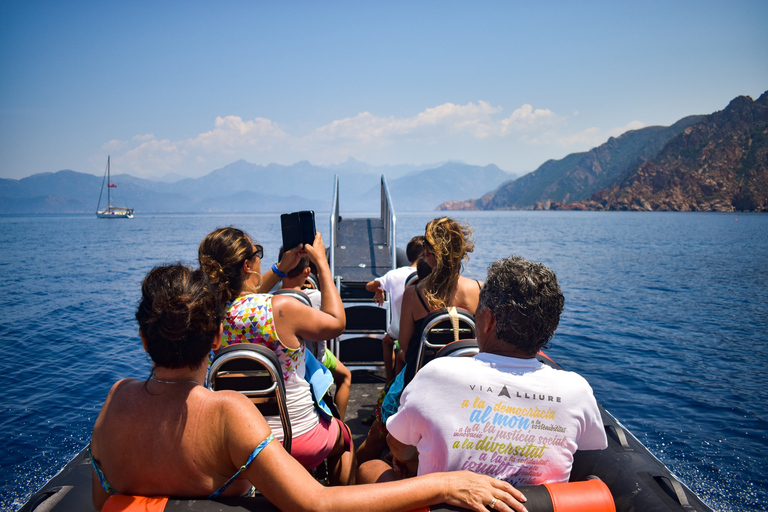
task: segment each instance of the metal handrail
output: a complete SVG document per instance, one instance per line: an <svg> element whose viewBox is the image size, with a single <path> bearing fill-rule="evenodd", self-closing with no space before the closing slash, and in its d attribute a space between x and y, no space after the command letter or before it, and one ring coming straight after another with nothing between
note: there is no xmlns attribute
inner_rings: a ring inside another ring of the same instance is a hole
<svg viewBox="0 0 768 512"><path fill-rule="evenodd" d="M329 263L331 271L331 275L335 280L335 253L337 234L337 230L339 214L339 179L338 175L335 175L333 197L330 218L330 258Z"/></svg>
<svg viewBox="0 0 768 512"><path fill-rule="evenodd" d="M397 268L396 228L396 217L392 203L385 176L381 175L381 217L385 227L386 237L391 248L392 256L392 269Z"/></svg>

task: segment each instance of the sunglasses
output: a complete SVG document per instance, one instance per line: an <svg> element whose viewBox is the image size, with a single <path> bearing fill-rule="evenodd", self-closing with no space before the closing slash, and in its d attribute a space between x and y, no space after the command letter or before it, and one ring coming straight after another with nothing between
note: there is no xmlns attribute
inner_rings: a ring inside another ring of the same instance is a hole
<svg viewBox="0 0 768 512"><path fill-rule="evenodd" d="M246 259L251 259L255 256L259 256L259 259L263 259L263 248L262 246L258 244L254 244L254 253L248 258Z"/></svg>

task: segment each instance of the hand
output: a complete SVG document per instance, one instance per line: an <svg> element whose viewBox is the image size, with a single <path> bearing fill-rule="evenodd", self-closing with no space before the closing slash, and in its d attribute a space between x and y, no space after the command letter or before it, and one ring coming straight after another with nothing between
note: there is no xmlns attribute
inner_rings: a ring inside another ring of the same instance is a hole
<svg viewBox="0 0 768 512"><path fill-rule="evenodd" d="M402 461L393 456L392 463L393 469L399 478L409 478L417 475L418 469L418 459L409 461Z"/></svg>
<svg viewBox="0 0 768 512"><path fill-rule="evenodd" d="M383 290L381 289L377 289L374 295L374 301L377 305L382 306L384 302L385 298L385 294Z"/></svg>
<svg viewBox="0 0 768 512"><path fill-rule="evenodd" d="M321 233L317 232L314 240L311 245L305 244L304 247L305 254L309 256L310 260L317 266L319 266L323 263L327 264L327 260L325 246L322 239Z"/></svg>
<svg viewBox="0 0 768 512"><path fill-rule="evenodd" d="M289 250L284 251L282 259L277 263L278 267L282 272L287 273L294 269L298 264L302 257L308 254L307 253L301 244Z"/></svg>
<svg viewBox="0 0 768 512"><path fill-rule="evenodd" d="M528 512L522 503L527 501L524 495L507 482L484 475L477 474L467 471L462 471L441 474L447 488L445 503L466 508L480 512L488 512L488 506L494 502L493 509L499 512L506 512L513 510L520 512Z"/></svg>

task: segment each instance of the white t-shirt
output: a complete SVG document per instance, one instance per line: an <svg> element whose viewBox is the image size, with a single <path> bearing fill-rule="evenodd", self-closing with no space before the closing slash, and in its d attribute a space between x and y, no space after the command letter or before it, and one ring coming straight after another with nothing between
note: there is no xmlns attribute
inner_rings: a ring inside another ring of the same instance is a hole
<svg viewBox="0 0 768 512"><path fill-rule="evenodd" d="M389 418L386 426L390 434L402 443L417 447L419 454L418 475L441 471L464 470L490 475L516 485L567 482L572 468L573 454L577 449L585 450L604 449L608 444L600 414L591 388L584 378L575 373L553 369L534 359L520 359L485 353L473 357L440 358L432 361L419 371L402 393L399 411Z"/></svg>
<svg viewBox="0 0 768 512"><path fill-rule="evenodd" d="M398 339L399 331L400 315L406 278L416 271L416 267L404 266L389 271L382 276L376 279L380 284L381 289L390 294L391 320L388 333L392 339Z"/></svg>

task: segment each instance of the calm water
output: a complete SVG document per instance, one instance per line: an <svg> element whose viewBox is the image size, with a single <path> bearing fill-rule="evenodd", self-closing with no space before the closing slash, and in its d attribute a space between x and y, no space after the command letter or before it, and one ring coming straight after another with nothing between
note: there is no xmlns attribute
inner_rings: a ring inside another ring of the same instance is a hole
<svg viewBox="0 0 768 512"><path fill-rule="evenodd" d="M566 310L549 353L565 367L579 372L590 381L599 400L715 510L768 510L768 381L765 365L768 360L768 215L728 214L553 212L456 212L474 227L476 243L466 274L483 280L488 262L514 253L547 264L557 273L566 297ZM0 328L3 449L0 453L0 510L15 510L88 442L92 424L111 384L121 377L146 377L150 367L141 348L133 315L141 279L154 265L177 261L194 263L199 240L217 226L236 225L247 230L265 246L265 264L275 262L279 242L279 215L173 215L139 216L132 220L99 220L91 216L0 216ZM403 247L436 213L398 215L398 246ZM318 214L318 229L327 232L327 214Z"/></svg>

